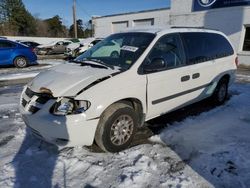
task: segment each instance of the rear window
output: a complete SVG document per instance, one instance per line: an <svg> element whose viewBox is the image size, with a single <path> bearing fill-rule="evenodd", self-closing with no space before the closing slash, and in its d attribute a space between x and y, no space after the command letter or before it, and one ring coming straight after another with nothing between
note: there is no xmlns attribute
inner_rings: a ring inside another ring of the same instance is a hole
<svg viewBox="0 0 250 188"><path fill-rule="evenodd" d="M7 41L0 41L0 48L11 48L16 46L12 43Z"/></svg>
<svg viewBox="0 0 250 188"><path fill-rule="evenodd" d="M214 33L210 33L195 32L191 33L183 33L181 34L185 45L185 47L187 54L187 58L188 64L199 63L207 61L224 57L229 56L234 54L233 48L225 37L219 34Z"/></svg>

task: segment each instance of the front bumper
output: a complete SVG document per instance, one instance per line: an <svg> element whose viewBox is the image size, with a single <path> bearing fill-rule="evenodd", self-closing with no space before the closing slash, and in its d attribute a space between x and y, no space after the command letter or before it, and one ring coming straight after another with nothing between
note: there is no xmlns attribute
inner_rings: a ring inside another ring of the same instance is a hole
<svg viewBox="0 0 250 188"><path fill-rule="evenodd" d="M51 99L41 106L39 110L33 112L29 110L32 105L35 104L34 95L26 105L20 104L20 112L26 125L30 128L33 134L37 137L48 142L56 145L60 147L83 146L83 145L88 146L92 145L94 139L95 133L99 119L90 120L86 120L86 116L84 113L75 115L63 116L57 116L50 113L50 107L54 104L55 100ZM24 97L27 101L27 96L23 92L21 101Z"/></svg>

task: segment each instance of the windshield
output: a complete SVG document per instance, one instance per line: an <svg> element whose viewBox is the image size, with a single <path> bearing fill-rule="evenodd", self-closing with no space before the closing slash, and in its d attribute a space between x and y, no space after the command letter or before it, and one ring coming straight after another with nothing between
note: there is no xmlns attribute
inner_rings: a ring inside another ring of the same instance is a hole
<svg viewBox="0 0 250 188"><path fill-rule="evenodd" d="M117 66L125 70L129 69L137 60L139 58L155 37L155 34L149 33L141 33L137 32L135 33L124 33L114 34L108 37L100 42L78 57L74 60L83 62L87 60L98 62L98 61L109 66Z"/></svg>

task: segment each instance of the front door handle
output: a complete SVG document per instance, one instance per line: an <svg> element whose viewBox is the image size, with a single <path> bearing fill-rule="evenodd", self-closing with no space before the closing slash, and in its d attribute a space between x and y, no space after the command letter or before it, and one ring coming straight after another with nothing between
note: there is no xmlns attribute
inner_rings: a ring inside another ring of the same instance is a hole
<svg viewBox="0 0 250 188"><path fill-rule="evenodd" d="M190 76L188 75L181 77L181 82L184 82L190 80Z"/></svg>
<svg viewBox="0 0 250 188"><path fill-rule="evenodd" d="M196 79L200 77L200 73L196 73L192 75L192 79Z"/></svg>

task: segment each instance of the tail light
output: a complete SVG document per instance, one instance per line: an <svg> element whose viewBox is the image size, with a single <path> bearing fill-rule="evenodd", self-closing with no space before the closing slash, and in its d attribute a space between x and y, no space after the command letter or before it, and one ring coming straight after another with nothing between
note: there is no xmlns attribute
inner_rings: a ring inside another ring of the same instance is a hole
<svg viewBox="0 0 250 188"><path fill-rule="evenodd" d="M30 48L30 51L34 53L35 53L35 52L34 48Z"/></svg>
<svg viewBox="0 0 250 188"><path fill-rule="evenodd" d="M238 55L235 59L235 64L238 68L239 64Z"/></svg>

